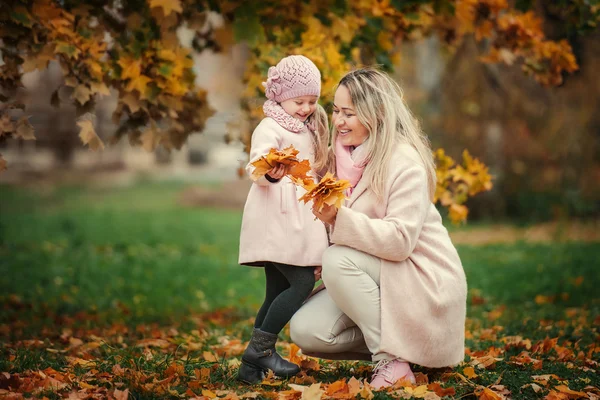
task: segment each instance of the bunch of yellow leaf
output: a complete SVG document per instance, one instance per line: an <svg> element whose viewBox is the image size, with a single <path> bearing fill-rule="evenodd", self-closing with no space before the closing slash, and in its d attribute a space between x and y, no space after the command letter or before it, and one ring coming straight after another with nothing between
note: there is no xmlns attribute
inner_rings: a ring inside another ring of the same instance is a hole
<svg viewBox="0 0 600 400"><path fill-rule="evenodd" d="M302 185L306 184L310 184L314 181L308 174L311 169L310 162L306 159L300 161L297 157L299 151L291 145L290 146L282 150L271 148L268 154L251 163L255 168L251 176L254 181L260 178L273 168L279 165L284 165L288 167L288 173L286 174L294 183Z"/></svg>
<svg viewBox="0 0 600 400"><path fill-rule="evenodd" d="M462 165L456 163L450 156L446 155L443 149L437 149L434 154L436 162L436 167L437 183L434 203L438 201L444 206L448 208L449 216L453 223L465 222L468 214L468 209L464 204L468 198L474 196L478 193L491 190L492 186L491 177L489 173L488 168L477 159L472 157L467 150L463 150L463 161Z"/></svg>
<svg viewBox="0 0 600 400"><path fill-rule="evenodd" d="M318 184L315 184L304 186L307 191L299 200L304 201L305 205L308 201L312 200L317 211L321 211L324 205L335 206L336 208L340 208L345 198L346 198L345 191L351 187L350 182L346 180L336 180L332 174L329 171L321 180Z"/></svg>
<svg viewBox="0 0 600 400"><path fill-rule="evenodd" d="M312 199L316 210L320 211L325 204L340 208L345 198L345 191L350 187L350 183L346 180L336 180L332 174L328 172L317 185L313 178L307 174L312 170L308 160L298 160L297 155L300 152L291 145L283 150L271 148L268 154L251 163L255 168L250 177L255 181L262 177L270 170L278 165L284 165L288 166L288 173L285 175L290 178L295 184L308 190L299 200L306 203Z"/></svg>

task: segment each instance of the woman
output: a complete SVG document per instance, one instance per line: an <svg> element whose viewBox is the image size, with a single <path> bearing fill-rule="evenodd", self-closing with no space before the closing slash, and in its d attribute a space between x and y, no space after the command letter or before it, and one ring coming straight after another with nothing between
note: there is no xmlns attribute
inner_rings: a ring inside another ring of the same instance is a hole
<svg viewBox="0 0 600 400"><path fill-rule="evenodd" d="M331 246L323 254L322 278L326 288L312 296L295 315L291 322L291 338L306 354L333 359L371 359L376 364L371 385L377 389L393 385L399 378L415 382L409 363L436 368L459 364L464 358L464 328L466 308L466 278L458 255L432 201L436 183L435 167L429 142L403 100L399 86L385 73L371 69L360 69L349 73L342 78L335 93L333 115L333 143L336 174L341 179L349 179L352 185L346 205L338 209L329 206L314 215L329 226Z"/></svg>

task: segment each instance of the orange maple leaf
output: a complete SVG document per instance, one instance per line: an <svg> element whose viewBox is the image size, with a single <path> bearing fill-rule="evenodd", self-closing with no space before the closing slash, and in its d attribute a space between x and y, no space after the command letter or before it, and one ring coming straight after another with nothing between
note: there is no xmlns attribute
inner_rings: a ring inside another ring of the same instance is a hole
<svg viewBox="0 0 600 400"><path fill-rule="evenodd" d="M255 168L251 176L252 180L257 180L266 174L271 169L280 164L288 166L288 173L285 175L291 178L296 184L307 185L314 182L312 178L308 174L312 168L308 160L298 160L297 155L300 152L291 145L290 146L282 150L271 148L268 154L251 163Z"/></svg>
<svg viewBox="0 0 600 400"><path fill-rule="evenodd" d="M305 205L308 201L312 200L317 211L321 211L324 205L334 206L339 209L346 197L345 192L351 186L349 180L336 180L332 174L329 171L321 180L317 185L306 185L307 192L298 201L304 201Z"/></svg>

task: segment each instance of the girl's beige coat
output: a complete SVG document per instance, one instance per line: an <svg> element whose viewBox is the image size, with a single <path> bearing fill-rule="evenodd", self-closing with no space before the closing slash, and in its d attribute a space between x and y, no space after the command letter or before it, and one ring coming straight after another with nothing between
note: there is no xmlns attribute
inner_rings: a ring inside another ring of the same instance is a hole
<svg viewBox="0 0 600 400"><path fill-rule="evenodd" d="M263 261L268 261L300 266L320 266L323 252L328 246L327 234L323 223L315 218L311 210L311 203L301 203L297 200L305 193L304 189L293 184L289 178L285 177L275 184L262 177L251 186L244 209L240 238L239 264L256 265ZM297 158L308 159L312 166L314 159L314 154L311 133L306 129L298 133L286 130L271 118L267 117L262 120L253 133L251 144L250 161L252 162L264 155L268 154L271 148L282 149L292 144L299 152ZM246 169L250 176L254 168L249 162Z"/></svg>
<svg viewBox="0 0 600 400"><path fill-rule="evenodd" d="M377 200L364 177L358 183L346 205L339 210L330 240L336 244L349 246L381 258L381 345L380 350L420 365L428 367L443 367L457 364L464 359L464 337L467 287L465 275L458 255L441 220L439 213L428 197L427 176L416 151L409 145L399 145L390 164L383 199Z"/></svg>

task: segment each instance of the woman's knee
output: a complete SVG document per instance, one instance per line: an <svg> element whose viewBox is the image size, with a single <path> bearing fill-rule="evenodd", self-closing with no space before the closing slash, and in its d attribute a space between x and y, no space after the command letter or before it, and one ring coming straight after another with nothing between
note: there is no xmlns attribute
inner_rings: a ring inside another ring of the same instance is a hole
<svg viewBox="0 0 600 400"><path fill-rule="evenodd" d="M337 276L339 276L338 272L342 269L347 268L350 263L348 263L348 253L354 250L346 246L338 245L333 245L326 249L322 257L322 278L326 285L334 284Z"/></svg>
<svg viewBox="0 0 600 400"><path fill-rule="evenodd" d="M290 322L290 335L292 342L305 351L314 351L316 341L315 332L309 320L303 317L300 309L292 318Z"/></svg>
<svg viewBox="0 0 600 400"><path fill-rule="evenodd" d="M329 321L319 314L319 310L316 310L310 302L295 313L290 322L290 336L293 342L297 345L304 351L320 352L325 351L333 344L334 338L331 332Z"/></svg>

